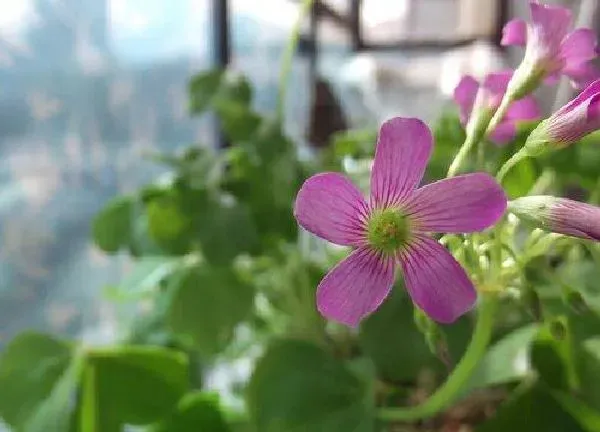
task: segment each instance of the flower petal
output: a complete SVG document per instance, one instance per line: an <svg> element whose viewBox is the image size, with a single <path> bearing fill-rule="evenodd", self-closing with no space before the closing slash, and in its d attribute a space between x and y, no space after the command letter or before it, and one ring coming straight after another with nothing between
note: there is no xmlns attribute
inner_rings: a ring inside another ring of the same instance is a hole
<svg viewBox="0 0 600 432"><path fill-rule="evenodd" d="M541 116L541 112L537 103L533 96L527 96L512 103L508 110L503 122L502 121L488 137L496 144L502 146L513 140L517 132L517 122L522 121L538 120Z"/></svg>
<svg viewBox="0 0 600 432"><path fill-rule="evenodd" d="M514 121L503 121L495 128L489 136L493 143L499 146L502 146L507 144L515 138L516 134L516 127Z"/></svg>
<svg viewBox="0 0 600 432"><path fill-rule="evenodd" d="M567 65L578 65L593 59L597 56L596 44L597 46L597 38L595 34L591 29L579 28L567 35L561 46L561 51L562 55L565 60Z"/></svg>
<svg viewBox="0 0 600 432"><path fill-rule="evenodd" d="M344 175L337 173L322 173L311 177L305 182L298 193L295 204L294 215L300 225L310 232L333 243L341 245L349 245L356 246L364 243L365 227L365 221L367 217L367 204L361 192Z"/></svg>
<svg viewBox="0 0 600 432"><path fill-rule="evenodd" d="M416 239L409 247L400 254L398 258L402 268L407 290L415 304L434 320L446 324L453 322L472 308L477 296L474 286L461 266L443 246L433 239L422 236Z"/></svg>
<svg viewBox="0 0 600 432"><path fill-rule="evenodd" d="M483 86L487 89L493 94L498 95L502 95L504 94L513 74L513 70L504 70L506 71L495 72L491 73L486 76L484 81Z"/></svg>
<svg viewBox="0 0 600 432"><path fill-rule="evenodd" d="M564 74L570 78L572 83L575 88L581 89L587 87L600 77L600 70L594 65L588 62L574 65L567 65L563 70Z"/></svg>
<svg viewBox="0 0 600 432"><path fill-rule="evenodd" d="M516 45L517 46L525 46L527 38L527 25L525 21L521 19L514 19L507 22L504 27L502 33L501 45L504 46Z"/></svg>
<svg viewBox="0 0 600 432"><path fill-rule="evenodd" d="M570 9L560 6L552 6L531 1L530 5L532 20L532 26L536 41L543 45L545 50L558 53L562 42L567 34L572 22L572 15Z"/></svg>
<svg viewBox="0 0 600 432"><path fill-rule="evenodd" d="M510 80L513 74L513 70L504 71L491 73L486 76L481 87L486 90L484 92L487 107L495 110L500 104L503 98Z"/></svg>
<svg viewBox="0 0 600 432"><path fill-rule="evenodd" d="M548 75L543 79L543 83L548 86L552 86L557 84L560 80L562 71L559 70Z"/></svg>
<svg viewBox="0 0 600 432"><path fill-rule="evenodd" d="M564 106L547 120L545 131L554 142L558 143L562 146L567 146L577 141L590 133L600 129L600 93L596 93L587 99L580 101L578 105L574 105L568 112Z"/></svg>
<svg viewBox="0 0 600 432"><path fill-rule="evenodd" d="M600 79L598 79L585 88L577 97L556 112L552 117L559 116L563 115L573 110L577 107L596 94L600 93Z"/></svg>
<svg viewBox="0 0 600 432"><path fill-rule="evenodd" d="M505 212L507 204L507 199L503 190L493 177L485 173L472 173L439 181L425 186L417 190L406 203L405 211L412 216L415 223L415 229L421 232L461 233L478 232L495 224Z"/></svg>
<svg viewBox="0 0 600 432"><path fill-rule="evenodd" d="M365 246L354 251L327 274L317 288L317 308L324 317L334 320L352 327L356 327L362 319L377 309L389 293L394 282L395 272L395 262L393 257L385 257Z"/></svg>
<svg viewBox="0 0 600 432"><path fill-rule="evenodd" d="M422 178L433 147L433 138L427 126L420 120L412 118L403 118L397 117L385 122L380 129L375 157L371 177L371 207L386 207L390 205L399 203L410 194L420 182Z"/></svg>
<svg viewBox="0 0 600 432"><path fill-rule="evenodd" d="M479 87L479 83L470 75L464 75L454 90L453 98L459 107L461 122L465 125L467 123L471 113Z"/></svg>
<svg viewBox="0 0 600 432"><path fill-rule="evenodd" d="M600 127L600 94L597 94L591 97L587 109L587 119L589 126L593 129L589 131L592 132Z"/></svg>
<svg viewBox="0 0 600 432"><path fill-rule="evenodd" d="M505 119L518 120L537 120L541 118L541 111L534 97L532 96L527 96L523 98L512 103L507 112Z"/></svg>

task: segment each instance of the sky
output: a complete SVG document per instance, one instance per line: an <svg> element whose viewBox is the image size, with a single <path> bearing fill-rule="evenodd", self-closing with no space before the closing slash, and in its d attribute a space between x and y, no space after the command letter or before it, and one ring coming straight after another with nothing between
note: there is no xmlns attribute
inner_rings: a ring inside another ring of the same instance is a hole
<svg viewBox="0 0 600 432"><path fill-rule="evenodd" d="M109 13L109 33L110 43L115 55L132 61L186 55L205 57L210 47L210 6L213 0L106 0ZM244 16L267 28L264 36L280 39L283 32L288 32L297 18L299 3L289 0L260 0L260 8L257 0L230 0L230 8L236 17ZM24 32L40 21L35 12L35 0L20 0L16 1L3 1L0 7L0 38L16 46L21 45ZM363 22L368 26L372 26L396 16L400 17L406 13L407 0L370 0L363 3ZM346 0L329 0L330 4L342 10L350 3ZM64 0L45 0L59 7L65 6ZM96 2L101 0L68 0L72 1L91 1ZM64 7L67 14L70 8Z"/></svg>

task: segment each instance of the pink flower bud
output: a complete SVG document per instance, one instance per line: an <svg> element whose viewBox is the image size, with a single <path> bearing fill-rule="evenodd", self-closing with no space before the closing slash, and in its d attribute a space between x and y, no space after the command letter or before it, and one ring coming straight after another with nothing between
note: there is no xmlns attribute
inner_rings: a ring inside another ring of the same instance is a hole
<svg viewBox="0 0 600 432"><path fill-rule="evenodd" d="M530 196L517 199L509 203L509 211L521 219L529 221L541 229L574 237L592 240L600 241L600 208L592 205L567 199L550 196Z"/></svg>
<svg viewBox="0 0 600 432"><path fill-rule="evenodd" d="M530 156L541 154L549 150L567 147L592 132L600 128L600 79L591 84L577 97L540 124L527 139L526 147Z"/></svg>

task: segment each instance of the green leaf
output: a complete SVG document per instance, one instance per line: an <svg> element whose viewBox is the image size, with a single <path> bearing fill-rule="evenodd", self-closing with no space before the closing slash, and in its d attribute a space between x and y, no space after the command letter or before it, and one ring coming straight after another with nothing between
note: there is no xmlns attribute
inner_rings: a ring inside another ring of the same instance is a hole
<svg viewBox="0 0 600 432"><path fill-rule="evenodd" d="M399 383L416 379L418 373L424 369L432 370L440 374L445 370L443 363L433 355L427 344L425 337L417 328L414 322L412 301L402 292L403 288L399 283L383 305L362 324L360 330L360 342L365 353L373 360L381 377L390 381ZM446 328L451 357L455 359L459 359L470 335L468 321L460 320L457 324Z"/></svg>
<svg viewBox="0 0 600 432"><path fill-rule="evenodd" d="M555 400L561 405L563 409L571 414L585 431L590 432L598 432L600 429L600 412L597 411L591 408L586 404L567 393L558 391L550 391Z"/></svg>
<svg viewBox="0 0 600 432"><path fill-rule="evenodd" d="M172 331L191 337L203 355L208 355L216 353L228 343L233 335L234 328L249 315L252 306L254 295L252 287L244 282L235 274L231 268L223 268L204 266L196 266L182 270L178 276L173 278L171 290L173 295L168 313L168 321Z"/></svg>
<svg viewBox="0 0 600 432"><path fill-rule="evenodd" d="M261 123L255 134L250 142L247 146L250 150L252 154L258 155L258 165L267 168L270 163L286 154L291 154L295 159L296 155L294 145L283 132L281 123L276 118L265 118Z"/></svg>
<svg viewBox="0 0 600 432"><path fill-rule="evenodd" d="M0 415L6 423L18 430L23 430L27 422L42 415L52 416L54 422L61 423L69 411L65 412L66 407L61 400L70 389L71 377L68 371L72 353L72 347L68 344L51 336L32 332L27 332L18 336L7 345L0 359Z"/></svg>
<svg viewBox="0 0 600 432"><path fill-rule="evenodd" d="M228 432L231 430L225 421L219 407L218 399L218 395L201 392L195 392L185 395L179 403L176 410L166 419L153 429L154 432Z"/></svg>
<svg viewBox="0 0 600 432"><path fill-rule="evenodd" d="M94 219L92 229L94 240L97 246L106 252L110 253L114 253L129 244L131 237L134 202L131 197L118 197L110 202Z"/></svg>
<svg viewBox="0 0 600 432"><path fill-rule="evenodd" d="M221 82L218 94L216 96L218 101L224 101L233 102L248 107L252 100L252 89L250 84L246 77L238 72L231 71L227 71L224 76Z"/></svg>
<svg viewBox="0 0 600 432"><path fill-rule="evenodd" d="M544 382L552 388L559 389L575 389L579 387L579 379L574 355L572 335L566 317L562 317L546 323L539 329L531 347L531 360L533 367L537 370ZM555 334L557 326L560 326L560 335Z"/></svg>
<svg viewBox="0 0 600 432"><path fill-rule="evenodd" d="M579 424L554 398L543 385L536 384L525 388L520 388L498 411L495 417L477 428L475 432L529 432L536 431L551 432L583 432L584 430Z"/></svg>
<svg viewBox="0 0 600 432"><path fill-rule="evenodd" d="M371 397L364 384L333 357L318 347L306 342L291 340L281 340L271 345L258 363L248 386L247 401L249 412L257 430L267 432L345 432L349 431L360 432L374 431Z"/></svg>
<svg viewBox="0 0 600 432"><path fill-rule="evenodd" d="M134 216L131 239L128 250L132 257L154 256L164 254L164 251L151 236L149 232L149 219L146 210L141 202L138 202L134 211Z"/></svg>
<svg viewBox="0 0 600 432"><path fill-rule="evenodd" d="M371 156L377 139L377 129L361 129L359 130L351 130L335 133L332 138L333 147L336 157L340 158L344 156L362 157L367 156Z"/></svg>
<svg viewBox="0 0 600 432"><path fill-rule="evenodd" d="M215 100L215 109L221 120L221 125L224 132L228 139L234 142L249 140L259 128L261 121L261 117L248 106L234 101L222 99Z"/></svg>
<svg viewBox="0 0 600 432"><path fill-rule="evenodd" d="M494 344L488 351L471 378L468 389L482 388L495 385L507 383L520 380L531 373L531 367L529 359L530 344L535 337L538 330L538 325L528 325L512 332Z"/></svg>
<svg viewBox="0 0 600 432"><path fill-rule="evenodd" d="M153 240L163 249L170 253L179 254L184 254L189 251L192 222L188 215L183 212L181 208L179 198L174 194L159 197L153 200L146 205L147 216L148 220L148 231Z"/></svg>
<svg viewBox="0 0 600 432"><path fill-rule="evenodd" d="M243 253L252 253L257 251L258 241L258 236L249 211L245 204L232 201L217 202L213 201L198 217L196 221L198 225L197 232L205 259L213 265L223 265L231 263L234 258Z"/></svg>
<svg viewBox="0 0 600 432"><path fill-rule="evenodd" d="M584 400L588 402L593 407L600 410L600 337L595 337L584 341L581 346L580 359L580 371L582 379L580 384L582 385L581 392Z"/></svg>
<svg viewBox="0 0 600 432"><path fill-rule="evenodd" d="M435 143L432 156L428 164L426 174L426 178L431 179L445 178L447 170L456 153L463 143L465 139L465 133L456 110L446 110L436 122L433 128L433 132Z"/></svg>
<svg viewBox="0 0 600 432"><path fill-rule="evenodd" d="M148 256L138 260L132 270L128 273L120 284L116 287L108 287L105 291L105 295L112 301L128 301L135 300L150 294L154 293L159 284L163 280L181 264L181 260L177 258L166 256Z"/></svg>
<svg viewBox="0 0 600 432"><path fill-rule="evenodd" d="M218 69L203 72L192 77L189 84L189 97L190 95L189 109L192 114L201 114L209 107L213 99L220 89L221 82L224 72Z"/></svg>
<svg viewBox="0 0 600 432"><path fill-rule="evenodd" d="M41 403L25 425L24 430L28 432L47 432L48 430L65 431L69 430L74 419L73 404L79 384L84 360L83 355L77 353L73 358L69 366L57 382L49 396Z"/></svg>
<svg viewBox="0 0 600 432"><path fill-rule="evenodd" d="M88 430L112 432L117 427L124 424L143 425L153 423L168 415L174 408L187 389L189 372L186 358L183 354L154 347L138 347L133 346L114 349L90 351L87 356L87 362L84 369L83 398L80 423L92 426Z"/></svg>

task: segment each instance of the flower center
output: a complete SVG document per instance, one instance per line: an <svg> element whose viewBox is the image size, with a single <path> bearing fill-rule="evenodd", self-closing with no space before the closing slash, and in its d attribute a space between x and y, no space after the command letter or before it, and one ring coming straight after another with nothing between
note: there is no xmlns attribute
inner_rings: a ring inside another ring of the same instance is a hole
<svg viewBox="0 0 600 432"><path fill-rule="evenodd" d="M389 254L393 254L407 243L410 233L410 229L409 222L406 216L396 209L384 209L382 210L375 210L368 221L367 230L367 238L370 245L377 250Z"/></svg>

